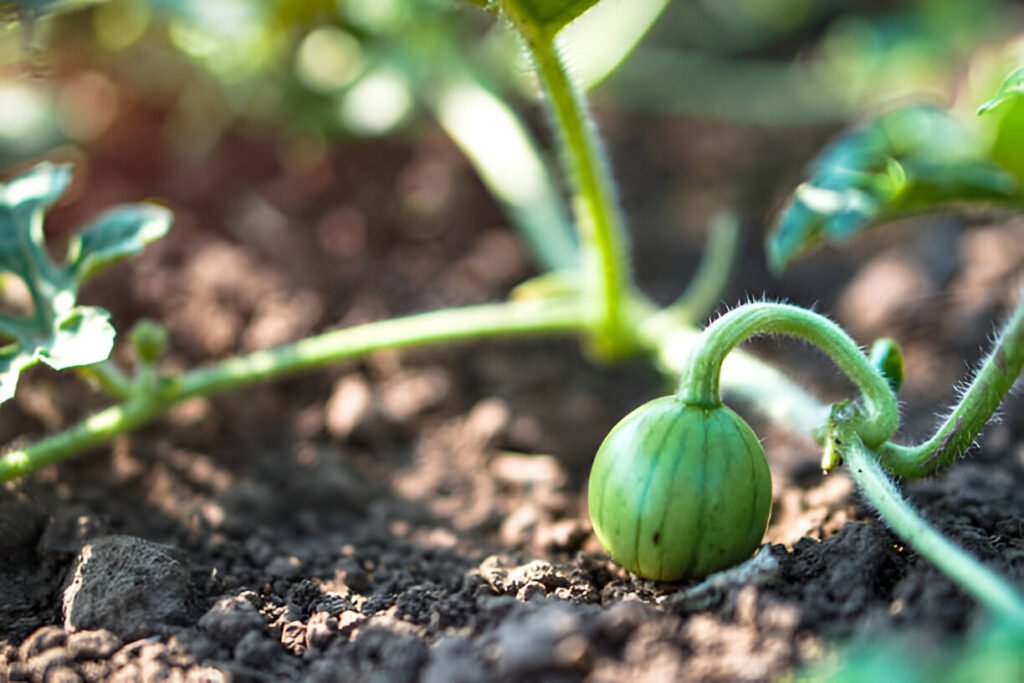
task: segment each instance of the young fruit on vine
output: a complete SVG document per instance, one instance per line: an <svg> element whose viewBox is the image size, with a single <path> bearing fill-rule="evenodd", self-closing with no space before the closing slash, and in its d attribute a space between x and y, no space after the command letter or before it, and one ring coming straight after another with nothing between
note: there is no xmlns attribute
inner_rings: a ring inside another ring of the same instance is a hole
<svg viewBox="0 0 1024 683"><path fill-rule="evenodd" d="M747 559L760 544L768 522L772 497L771 479L765 453L753 430L734 412L722 404L712 407L689 405L675 395L652 400L630 413L612 429L597 453L589 483L590 516L597 537L613 559L638 575L655 580L670 581L699 578Z"/></svg>
<svg viewBox="0 0 1024 683"><path fill-rule="evenodd" d="M854 341L840 327L814 312L794 306L767 302L746 304L724 315L704 330L688 358L675 396L656 399L635 410L613 428L596 454L589 485L590 514L596 535L612 558L641 577L658 580L698 579L748 558L759 544L766 528L771 505L771 479L764 451L750 427L721 401L720 378L726 355L747 338L762 334L786 334L809 340L826 352L861 388L861 400L838 403L830 418L874 448L888 440L900 424L896 399L885 375L866 358ZM889 342L879 362L896 372L898 349Z"/></svg>

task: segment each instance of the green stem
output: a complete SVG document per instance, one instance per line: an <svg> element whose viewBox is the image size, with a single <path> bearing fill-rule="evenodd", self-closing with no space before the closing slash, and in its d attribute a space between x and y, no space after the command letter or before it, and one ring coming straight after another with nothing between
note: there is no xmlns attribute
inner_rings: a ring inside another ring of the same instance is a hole
<svg viewBox="0 0 1024 683"><path fill-rule="evenodd" d="M599 354L608 357L623 356L636 347L627 306L631 288L626 232L613 181L605 159L603 146L582 94L570 77L551 37L539 35L525 26L516 24L535 65L552 114L570 179L574 189L574 208L581 236L586 314L595 333L593 341Z"/></svg>
<svg viewBox="0 0 1024 683"><path fill-rule="evenodd" d="M842 452L851 475L867 498L894 532L993 613L1006 618L1019 627L1024 626L1024 597L1009 583L929 525L903 497L883 469L877 455L864 445L855 433L845 436Z"/></svg>
<svg viewBox="0 0 1024 683"><path fill-rule="evenodd" d="M7 453L0 460L0 481L5 481L60 461L84 450L98 446L157 417L174 405L190 398L210 395L258 382L266 381L362 356L377 350L518 335L556 334L578 332L585 327L575 300L554 302L530 301L491 304L433 312L366 324L329 332L290 344L233 358L185 373L179 378L169 378L152 386L149 391L94 415L68 430L43 439L30 446Z"/></svg>
<svg viewBox="0 0 1024 683"><path fill-rule="evenodd" d="M896 475L915 478L927 476L948 465L972 445L1024 369L1024 295L1000 334L992 350L977 372L971 384L951 413L931 438L919 445L909 446L888 443L881 447L879 453L885 467Z"/></svg>
<svg viewBox="0 0 1024 683"><path fill-rule="evenodd" d="M76 367L75 372L87 380L96 382L103 391L116 400L123 401L129 398L132 394L132 380L110 359L92 365Z"/></svg>
<svg viewBox="0 0 1024 683"><path fill-rule="evenodd" d="M852 379L862 392L862 409L850 417L857 431L868 445L878 446L892 436L899 424L898 408L895 397L885 379L871 363L852 339L836 324L824 317L811 311L787 304L771 303L754 303L741 306L724 315L704 330L701 340L691 354L681 378L678 394L683 401L692 405L714 407L721 404L720 387L721 368L726 357L736 346L752 336L776 333L802 338L818 346Z"/></svg>

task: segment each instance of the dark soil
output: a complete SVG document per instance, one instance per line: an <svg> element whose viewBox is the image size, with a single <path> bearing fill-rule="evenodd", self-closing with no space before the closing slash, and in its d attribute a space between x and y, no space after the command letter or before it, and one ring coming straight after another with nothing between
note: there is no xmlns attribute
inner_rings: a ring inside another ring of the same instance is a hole
<svg viewBox="0 0 1024 683"><path fill-rule="evenodd" d="M0 669L9 680L612 681L761 681L821 660L842 642L909 630L945 639L966 632L980 615L977 605L891 534L861 502L844 472L820 476L815 445L756 422L772 465L776 498L766 544L752 564L699 586L653 583L632 578L605 558L589 530L584 493L589 460L615 420L665 387L641 362L596 368L573 341L515 341L374 355L357 363L183 406L136 435L0 490ZM170 327L172 369L279 343L324 329L448 305L498 299L531 271L529 258L456 150L429 129L414 143L358 143L322 155L257 139L227 137L201 165L183 163L160 139L162 116L124 98L115 127L80 155L77 185L48 226L56 240L78 221L115 202L156 195L174 207L178 219L169 238L95 283L84 299L110 308L120 330L146 314ZM778 137L695 122L606 120L627 209L636 227L635 253L644 286L663 301L675 295L698 256L704 219L721 201L740 202L751 235L728 302L766 293L831 312L864 343L887 333L905 344L909 378L904 396L908 438L927 431L955 383L978 357L1024 268L1024 222L969 225L947 215L879 233L841 254L821 254L779 281L767 277L759 244L770 207L813 150L819 134ZM969 458L935 480L906 484L906 492L942 530L1008 576L1024 579L1024 405L1017 395ZM20 444L79 419L103 402L75 379L38 370L23 378L18 398L0 413L2 441ZM805 347L772 341L757 347L828 398L846 392L834 369Z"/></svg>

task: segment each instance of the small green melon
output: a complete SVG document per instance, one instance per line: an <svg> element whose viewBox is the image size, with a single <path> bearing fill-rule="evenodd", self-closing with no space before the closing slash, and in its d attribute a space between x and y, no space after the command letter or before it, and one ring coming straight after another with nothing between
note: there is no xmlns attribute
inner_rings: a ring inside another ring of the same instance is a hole
<svg viewBox="0 0 1024 683"><path fill-rule="evenodd" d="M712 408L688 405L672 395L650 401L623 418L606 437L595 458L589 482L590 515L596 535L613 560L643 578L665 581L698 579L748 559L760 544L770 515L772 493L771 478L764 451L754 432L737 414L723 404Z"/></svg>

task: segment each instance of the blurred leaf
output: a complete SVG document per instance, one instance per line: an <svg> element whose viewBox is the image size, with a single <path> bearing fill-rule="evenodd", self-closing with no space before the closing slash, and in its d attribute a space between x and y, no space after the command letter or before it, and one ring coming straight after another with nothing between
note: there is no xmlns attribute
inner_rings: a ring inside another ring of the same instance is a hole
<svg viewBox="0 0 1024 683"><path fill-rule="evenodd" d="M118 207L107 212L95 222L84 228L72 238L68 248L67 265L80 284L115 262L140 252L150 243L165 236L170 227L172 216L170 211L162 207L150 204L132 204Z"/></svg>
<svg viewBox="0 0 1024 683"><path fill-rule="evenodd" d="M35 21L49 15L77 10L92 5L101 4L109 0L0 0L0 21L20 21L27 32L31 32Z"/></svg>
<svg viewBox="0 0 1024 683"><path fill-rule="evenodd" d="M43 153L64 141L65 135L61 128L54 95L42 84L34 80L0 78L0 166L9 166Z"/></svg>
<svg viewBox="0 0 1024 683"><path fill-rule="evenodd" d="M1013 174L1020 182L1024 182L1024 156L1021 152L1024 147L1024 97L1013 97L994 114L986 117L994 123L994 132L990 154L993 160Z"/></svg>
<svg viewBox="0 0 1024 683"><path fill-rule="evenodd" d="M984 157L975 138L947 111L932 106L916 105L894 110L843 136L826 148L812 165L810 178L799 186L768 239L769 266L781 273L794 258L822 243L844 244L865 228L906 213L933 209L950 202L969 200L1005 200L1012 197L1017 187L1014 177Z"/></svg>
<svg viewBox="0 0 1024 683"><path fill-rule="evenodd" d="M86 306L73 308L59 318L54 325L52 334L36 351L37 358L56 370L96 363L106 359L112 350L116 334L109 320L109 313L105 310L97 307Z"/></svg>
<svg viewBox="0 0 1024 683"><path fill-rule="evenodd" d="M42 215L65 190L70 181L70 167L65 165L40 164L26 173L12 180L0 189L0 268L18 275L33 289L37 279L50 279L56 269L49 261L43 241Z"/></svg>
<svg viewBox="0 0 1024 683"><path fill-rule="evenodd" d="M628 2L612 2L598 3L594 9L566 28L558 37L558 44L567 64L572 64L573 74L585 91L593 88L618 68L647 34L668 4L670 0L632 0Z"/></svg>
<svg viewBox="0 0 1024 683"><path fill-rule="evenodd" d="M32 355L23 353L19 347L8 347L0 351L0 404L14 397L17 381L21 371L32 363Z"/></svg>
<svg viewBox="0 0 1024 683"><path fill-rule="evenodd" d="M844 649L839 655L796 674L793 679L800 683L874 683L879 680L888 683L972 683L980 681L1024 681L1024 630L1019 623L993 622L974 629L966 638L939 640L898 633L884 635L871 640L858 642Z"/></svg>
<svg viewBox="0 0 1024 683"><path fill-rule="evenodd" d="M1006 78L997 91L994 97L981 105L976 112L980 115L984 114L998 107L1008 101L1018 99L1024 96L1024 66L1012 73Z"/></svg>
<svg viewBox="0 0 1024 683"><path fill-rule="evenodd" d="M598 0L500 0L500 5L503 10L515 24L519 25L521 29L545 38L550 39L564 27L596 3Z"/></svg>
<svg viewBox="0 0 1024 683"><path fill-rule="evenodd" d="M871 364L877 368L885 378L893 392L897 392L902 385L905 378L905 367L902 353L896 341L889 337L885 337L876 340L872 345L869 356Z"/></svg>
<svg viewBox="0 0 1024 683"><path fill-rule="evenodd" d="M21 279L30 293L34 308L31 317L0 315L0 333L10 341L0 352L0 403L12 397L21 370L41 361L58 370L100 362L109 357L116 336L107 311L96 307L76 305L78 286L86 279L117 260L138 252L148 243L165 235L170 223L170 213L158 206L134 205L112 210L72 239L67 264L61 267L49 258L44 240L43 215L69 185L71 166L44 163L0 186L0 269Z"/></svg>

